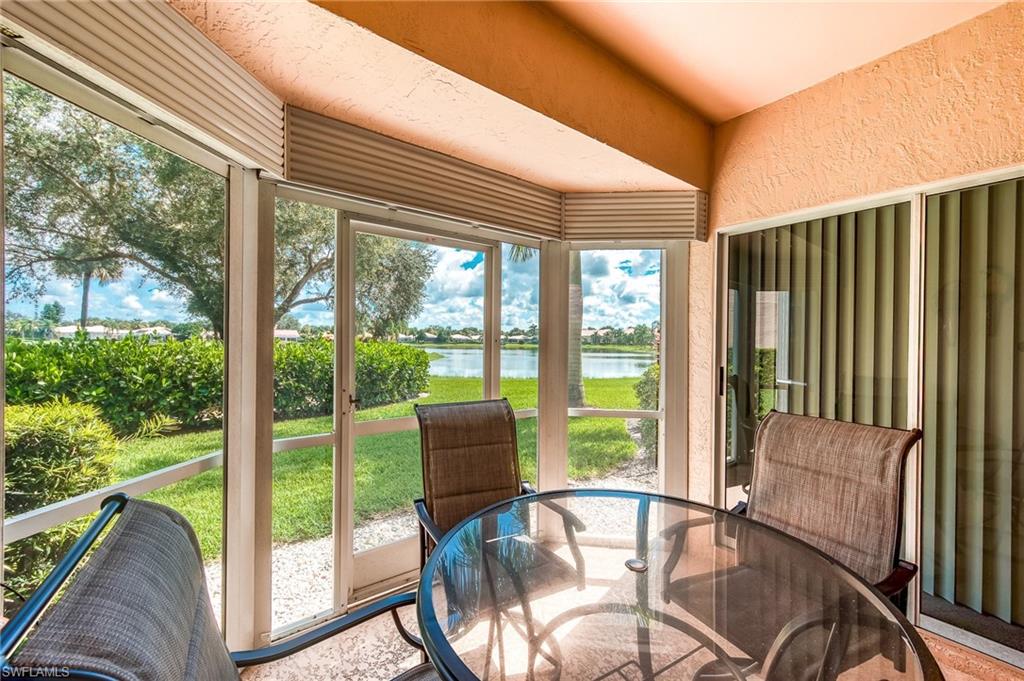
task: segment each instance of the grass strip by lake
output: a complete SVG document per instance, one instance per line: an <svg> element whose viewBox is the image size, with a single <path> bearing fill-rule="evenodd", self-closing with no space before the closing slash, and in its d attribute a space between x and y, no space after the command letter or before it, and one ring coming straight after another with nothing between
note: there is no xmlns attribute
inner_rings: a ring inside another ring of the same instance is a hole
<svg viewBox="0 0 1024 681"><path fill-rule="evenodd" d="M274 455L273 480L273 536L275 543L326 537L331 531L332 495L332 447L320 446ZM411 505L413 499L423 495L418 431L359 436L355 445L355 523ZM635 454L636 447L621 418L570 418L569 431L569 478L576 479L596 476L609 472ZM147 499L173 507L185 515L195 528L206 560L214 559L221 554L222 470L218 468L142 496ZM115 466L116 480L125 480L217 450L222 446L222 431L215 430L124 442ZM357 411L356 421L413 416L413 403L436 403L479 399L483 391L481 378L431 377L429 397ZM588 406L627 409L639 407L633 388L637 378L584 379ZM536 418L518 420L520 461L524 478L536 482ZM330 432L333 424L330 415L276 422L273 435L278 438ZM537 379L502 379L502 392L516 410L537 407Z"/></svg>
<svg viewBox="0 0 1024 681"><path fill-rule="evenodd" d="M603 344L582 344L582 353L621 353L654 354L655 350L649 345ZM422 342L410 342L411 346L423 349L482 349L482 342L437 343ZM539 345L535 343L503 343L501 347L505 350L539 350Z"/></svg>

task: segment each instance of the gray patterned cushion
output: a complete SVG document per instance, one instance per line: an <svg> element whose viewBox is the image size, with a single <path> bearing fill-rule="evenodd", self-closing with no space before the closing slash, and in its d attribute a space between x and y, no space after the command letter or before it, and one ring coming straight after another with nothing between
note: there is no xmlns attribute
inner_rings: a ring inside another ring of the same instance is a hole
<svg viewBox="0 0 1024 681"><path fill-rule="evenodd" d="M14 661L15 666L44 667L67 667L101 673L123 681L205 681L236 680L240 677L220 636L208 596L198 543L191 527L181 515L163 506L133 499L127 502L122 514L59 600L45 614Z"/></svg>

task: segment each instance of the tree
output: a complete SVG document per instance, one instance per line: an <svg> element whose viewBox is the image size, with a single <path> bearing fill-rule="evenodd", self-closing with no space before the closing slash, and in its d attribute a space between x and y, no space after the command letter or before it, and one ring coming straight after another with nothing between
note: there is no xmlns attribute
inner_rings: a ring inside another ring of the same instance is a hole
<svg viewBox="0 0 1024 681"><path fill-rule="evenodd" d="M60 302L55 301L45 304L42 308L40 315L40 321L50 327L59 325L62 321L64 316L65 308Z"/></svg>
<svg viewBox="0 0 1024 681"><path fill-rule="evenodd" d="M358 334L367 333L376 338L392 337L404 329L410 319L422 310L425 287L436 265L436 255L423 243L396 238L360 233L356 241L355 304L356 330ZM336 212L331 208L299 202L279 200L277 204L275 238L276 260L275 265L276 321L288 311L303 305L321 303L332 309L334 302L334 279Z"/></svg>
<svg viewBox="0 0 1024 681"><path fill-rule="evenodd" d="M357 236L355 264L355 312L357 333L368 333L375 338L392 338L404 329L410 320L422 311L426 285L433 273L437 260L436 252L424 243L363 233Z"/></svg>
<svg viewBox="0 0 1024 681"><path fill-rule="evenodd" d="M301 330L302 326L301 322L293 315L289 313L286 313L277 321L276 328L280 329Z"/></svg>
<svg viewBox="0 0 1024 681"><path fill-rule="evenodd" d="M225 179L9 74L4 74L5 185L7 202L6 278L8 295L37 300L55 275L83 283L82 318L87 318L89 287L94 278L117 279L129 268L138 268L182 301L190 315L207 320L218 337L224 333ZM298 202L278 201L275 231L275 321L300 305L319 302L332 306L336 213L333 209ZM392 334L421 309L424 286L434 267L433 252L421 244L380 237L365 239L361 234L357 278L362 294L357 297L357 320L361 327L376 335Z"/></svg>
<svg viewBox="0 0 1024 681"><path fill-rule="evenodd" d="M70 252L65 254L65 259L56 260L53 264L54 271L59 276L80 278L82 291L79 321L79 327L83 329L87 326L91 283L94 278L103 283L118 280L123 276L124 267L122 261L114 259L96 259L89 257L88 253L80 251L78 253ZM68 250L80 248L83 244L68 244Z"/></svg>
<svg viewBox="0 0 1024 681"><path fill-rule="evenodd" d="M5 178L8 222L6 279L11 295L38 298L53 275L82 280L84 316L88 316L88 284L100 269L106 277L118 278L129 265L143 270L185 301L188 311L208 319L218 333L223 330L223 287L225 192L223 179L163 149L12 76L5 74Z"/></svg>

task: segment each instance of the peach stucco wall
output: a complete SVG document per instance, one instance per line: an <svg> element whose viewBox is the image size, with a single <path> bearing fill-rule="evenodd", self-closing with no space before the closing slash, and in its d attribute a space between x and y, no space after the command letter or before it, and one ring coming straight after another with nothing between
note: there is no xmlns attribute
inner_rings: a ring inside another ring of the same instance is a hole
<svg viewBox="0 0 1024 681"><path fill-rule="evenodd" d="M1024 163L1024 3L1010 3L875 61L722 124L715 129L713 180L710 202L711 228L715 228L958 176Z"/></svg>
<svg viewBox="0 0 1024 681"><path fill-rule="evenodd" d="M583 35L541 3L503 2L363 2L315 0L316 4L365 27L379 35L530 108L703 190L708 188L711 147L711 126L702 117Z"/></svg>

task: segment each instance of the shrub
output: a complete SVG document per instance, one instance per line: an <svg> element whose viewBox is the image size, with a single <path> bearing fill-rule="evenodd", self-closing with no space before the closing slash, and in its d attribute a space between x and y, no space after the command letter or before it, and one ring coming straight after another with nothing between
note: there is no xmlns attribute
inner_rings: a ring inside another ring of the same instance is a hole
<svg viewBox="0 0 1024 681"><path fill-rule="evenodd" d="M146 419L156 415L163 415L188 426L220 425L223 389L223 346L221 342L193 338L152 342L145 338L131 337L115 340L91 340L81 337L53 342L32 343L13 338L6 338L7 403L12 404L36 404L64 396L75 402L94 405L117 433L125 435L135 432Z"/></svg>
<svg viewBox="0 0 1024 681"><path fill-rule="evenodd" d="M429 384L429 357L426 351L397 343L372 341L357 343L355 364L357 393L361 401L360 408L366 408L411 399L427 389Z"/></svg>
<svg viewBox="0 0 1024 681"><path fill-rule="evenodd" d="M95 406L119 435L133 434L152 416L168 417L188 428L220 427L222 415L224 351L222 341L193 338L155 342L134 336L115 340L91 340L79 337L55 342L32 342L8 337L6 344L7 378L7 400L9 404L39 404L60 397ZM326 339L310 339L302 342L275 342L275 413L279 419L330 414L333 406L333 341ZM363 408L413 398L427 388L429 361L426 351L390 342L357 342L355 351L357 388Z"/></svg>
<svg viewBox="0 0 1024 681"><path fill-rule="evenodd" d="M634 387L640 409L655 410L659 409L660 377L660 366L657 362L648 367ZM658 421L654 419L641 419L640 426L641 444L647 456L652 458L657 456L658 434Z"/></svg>
<svg viewBox="0 0 1024 681"><path fill-rule="evenodd" d="M111 427L101 419L97 407L58 400L42 404L5 407L5 513L13 516L111 484L113 464L118 444ZM5 550L6 581L21 592L32 591L71 546L88 521L83 519L54 528L8 545Z"/></svg>

